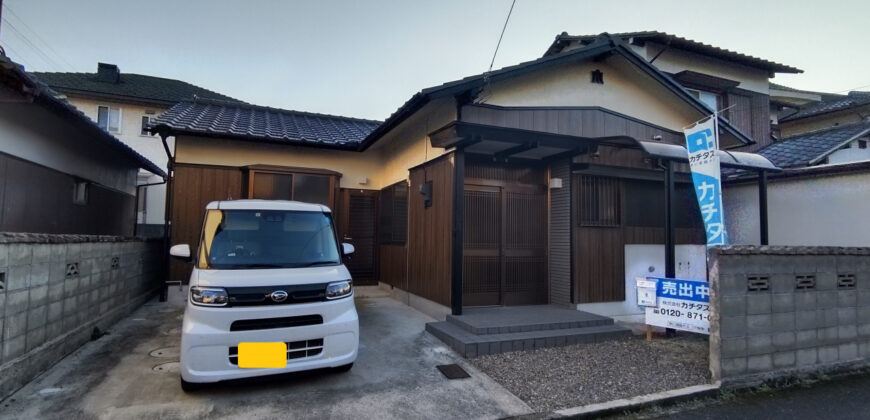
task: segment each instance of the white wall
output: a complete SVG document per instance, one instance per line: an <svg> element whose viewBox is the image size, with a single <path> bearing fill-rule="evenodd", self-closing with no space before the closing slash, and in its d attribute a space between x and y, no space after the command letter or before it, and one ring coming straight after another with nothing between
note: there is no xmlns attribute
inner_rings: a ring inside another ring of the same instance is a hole
<svg viewBox="0 0 870 420"><path fill-rule="evenodd" d="M811 178L777 180L768 184L768 216L770 245L849 246L870 246L870 172L854 174L818 176ZM758 196L756 184L725 187L723 199L726 224L732 244L759 244Z"/></svg>
<svg viewBox="0 0 870 420"><path fill-rule="evenodd" d="M859 140L854 140L850 143L848 148L838 150L830 154L827 159L827 163L831 164L846 163L852 163L854 162L870 160L870 147L862 149L858 146ZM861 140L868 142L868 137L863 137Z"/></svg>

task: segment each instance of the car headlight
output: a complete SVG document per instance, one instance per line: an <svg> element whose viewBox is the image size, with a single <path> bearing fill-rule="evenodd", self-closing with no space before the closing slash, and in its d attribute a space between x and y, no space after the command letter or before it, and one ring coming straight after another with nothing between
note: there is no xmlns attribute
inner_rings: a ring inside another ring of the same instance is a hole
<svg viewBox="0 0 870 420"><path fill-rule="evenodd" d="M348 296L352 293L352 282L348 280L330 283L326 286L326 299L330 299L329 300L342 298Z"/></svg>
<svg viewBox="0 0 870 420"><path fill-rule="evenodd" d="M194 304L202 306L225 306L228 302L228 296L226 290L223 288L209 287L197 287L195 286L190 288L190 299Z"/></svg>

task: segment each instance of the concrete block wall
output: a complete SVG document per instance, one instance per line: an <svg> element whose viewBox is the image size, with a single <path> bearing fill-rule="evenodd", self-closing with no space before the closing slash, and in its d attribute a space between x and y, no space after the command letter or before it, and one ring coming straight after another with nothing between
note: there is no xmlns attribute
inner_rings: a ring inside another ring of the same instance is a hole
<svg viewBox="0 0 870 420"><path fill-rule="evenodd" d="M103 331L124 315L151 297L159 288L164 268L162 242L98 236L26 234L4 234L0 235L0 399L10 394L55 362L89 340L95 326Z"/></svg>
<svg viewBox="0 0 870 420"><path fill-rule="evenodd" d="M709 280L711 284L711 315L710 360L713 379L724 383L755 382L819 370L832 370L870 363L870 248L735 246L712 250L709 265Z"/></svg>

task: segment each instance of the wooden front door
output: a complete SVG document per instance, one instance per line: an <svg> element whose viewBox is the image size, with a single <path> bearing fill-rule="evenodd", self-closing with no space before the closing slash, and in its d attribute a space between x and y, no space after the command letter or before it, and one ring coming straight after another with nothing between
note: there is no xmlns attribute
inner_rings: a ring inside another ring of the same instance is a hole
<svg viewBox="0 0 870 420"><path fill-rule="evenodd" d="M464 195L465 204L463 284L463 305L468 306L546 304L548 299L547 258L547 203L546 188L539 186L514 184L490 185L466 185Z"/></svg>
<svg viewBox="0 0 870 420"><path fill-rule="evenodd" d="M341 242L351 243L355 248L355 252L345 263L356 285L376 285L378 281L377 258L377 215L378 191L370 190L364 190L342 189L339 228Z"/></svg>

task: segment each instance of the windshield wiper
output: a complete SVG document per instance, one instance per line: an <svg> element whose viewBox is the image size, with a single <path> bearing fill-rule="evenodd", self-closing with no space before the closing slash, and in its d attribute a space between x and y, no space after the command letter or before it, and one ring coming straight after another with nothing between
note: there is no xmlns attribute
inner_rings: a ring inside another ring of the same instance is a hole
<svg viewBox="0 0 870 420"><path fill-rule="evenodd" d="M323 261L316 261L305 263L298 266L301 267L308 267L318 265L333 264L337 264L337 262L333 260L325 260Z"/></svg>
<svg viewBox="0 0 870 420"><path fill-rule="evenodd" d="M289 265L275 264L264 264L256 263L254 264L233 264L228 268L287 268Z"/></svg>

